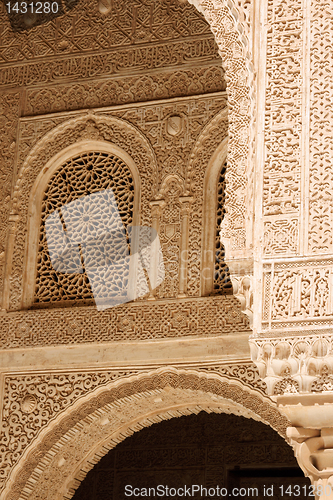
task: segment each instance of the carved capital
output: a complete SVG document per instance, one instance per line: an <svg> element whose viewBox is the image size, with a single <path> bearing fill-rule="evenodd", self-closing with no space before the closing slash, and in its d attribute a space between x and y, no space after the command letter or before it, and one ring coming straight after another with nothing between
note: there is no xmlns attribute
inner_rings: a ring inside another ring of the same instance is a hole
<svg viewBox="0 0 333 500"><path fill-rule="evenodd" d="M193 197L187 196L181 196L179 199L179 200L181 204L181 211L183 216L189 217L191 210L191 205L193 202Z"/></svg>
<svg viewBox="0 0 333 500"><path fill-rule="evenodd" d="M159 219L161 214L162 208L163 200L156 200L158 201L154 201L150 202L150 205L153 219Z"/></svg>
<svg viewBox="0 0 333 500"><path fill-rule="evenodd" d="M251 356L268 388L268 393L271 397L286 394L309 394L313 393L320 394L330 393L333 389L333 335L310 335L299 337L271 338L250 339Z"/></svg>

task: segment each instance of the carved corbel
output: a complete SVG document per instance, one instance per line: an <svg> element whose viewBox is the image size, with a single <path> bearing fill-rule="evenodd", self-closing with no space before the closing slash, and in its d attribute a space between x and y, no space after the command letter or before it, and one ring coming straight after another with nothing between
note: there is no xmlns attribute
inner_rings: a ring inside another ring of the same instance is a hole
<svg viewBox="0 0 333 500"><path fill-rule="evenodd" d="M305 476L309 477L314 487L314 493L317 500L333 499L333 428L325 428L321 430L298 427L289 427L287 430L287 438L294 450L295 456L301 469L303 470Z"/></svg>
<svg viewBox="0 0 333 500"><path fill-rule="evenodd" d="M240 301L241 307L242 312L249 318L250 326L252 329L253 321L253 277L248 275L244 276L236 277L231 275L234 296Z"/></svg>

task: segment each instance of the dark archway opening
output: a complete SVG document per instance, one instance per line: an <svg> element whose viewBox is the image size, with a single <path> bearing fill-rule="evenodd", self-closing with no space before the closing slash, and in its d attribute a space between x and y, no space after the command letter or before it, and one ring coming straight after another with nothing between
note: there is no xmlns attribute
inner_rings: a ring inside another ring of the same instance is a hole
<svg viewBox="0 0 333 500"><path fill-rule="evenodd" d="M195 492L194 496L182 496L183 491L168 497L173 499L190 498L207 498L211 499L226 498L225 493L232 497L265 499L269 498L280 499L290 485L290 492L300 491L298 498L305 498L304 491L309 492L310 481L305 478L294 457L292 448L271 428L260 422L233 415L219 414L209 414L202 412L197 415L186 416L155 424L139 432L128 438L107 454L88 474L73 497L74 500L120 500L130 498L169 498L158 493L166 493L165 485L169 487L169 493L174 493L173 488L177 489L197 485L207 489L207 496L205 490ZM233 490L242 494L232 494ZM165 488L157 489L159 484Z"/></svg>

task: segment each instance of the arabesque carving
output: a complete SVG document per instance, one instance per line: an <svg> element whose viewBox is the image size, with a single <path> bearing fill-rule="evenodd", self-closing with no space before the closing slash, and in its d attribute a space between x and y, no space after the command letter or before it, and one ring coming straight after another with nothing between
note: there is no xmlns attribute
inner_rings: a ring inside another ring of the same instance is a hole
<svg viewBox="0 0 333 500"><path fill-rule="evenodd" d="M235 297L200 297L200 259L202 244L202 204L204 169L227 134L226 93L217 94L219 77L217 47L207 24L191 5L174 2L144 2L135 10L131 2L115 1L112 8L92 0L88 0L84 9L75 8L59 22L31 30L23 35L19 52L5 19L1 40L4 65L0 73L0 82L7 86L27 86L22 95L23 115L78 109L76 113L20 119L21 134L17 177L14 183L12 221L15 246L8 256L8 269L13 268L4 306L11 311L0 315L1 349L71 345L82 343L196 337L249 333L249 325ZM168 300L141 301L98 313L91 307L21 312L25 249L28 242L29 196L42 176L43 169L65 150L92 141L117 145L130 157L138 168L142 183L141 225L164 225L165 235L179 234L177 222L189 233L188 279L178 283L175 273L167 292ZM155 421L201 410L233 412L268 423L284 436L288 421L263 394L264 387L254 367L228 366L213 374L211 369L157 370L149 375L125 368L120 372L83 370L60 373L6 374L7 398L3 416L5 423L4 447L5 473L9 480L3 495L8 500L33 498L44 500L50 490L72 495L82 466L82 475L110 448L130 434ZM240 11L250 3L242 2L206 2L202 9L215 34L224 65L228 87L230 135L228 155L226 209L222 232L229 258L251 257L251 224L244 226L252 217L251 187L247 190L252 168L249 146L256 130L250 124L253 106L252 69L249 54L247 21ZM127 102L143 99L175 98L181 95L183 101L146 104L147 117L139 106L124 106ZM87 95L89 90L98 93L98 106L121 104L117 109L86 112L82 108L96 107L96 102ZM108 30L110 22L115 23L115 12L123 10L125 21L123 29ZM156 8L166 9L171 12L172 22L165 23L165 10L156 24L150 22ZM201 84L209 85L208 78L213 84L202 89L215 95L186 99L186 93L198 94ZM138 84L134 90L129 73L137 70ZM170 210L173 227L169 228L164 210ZM176 298L176 287L191 298ZM164 86L159 96L154 86L163 80ZM178 179L176 187L170 176L175 168ZM163 157L161 138L169 145ZM187 13L193 22L183 23L182 17ZM196 81L192 89L188 88L189 76ZM189 106L194 114L187 120ZM188 29L189 41L182 35ZM124 83L119 94L120 77ZM16 455L17 439L21 448Z"/></svg>
<svg viewBox="0 0 333 500"><path fill-rule="evenodd" d="M0 93L0 125L1 129L0 140L0 179L1 183L0 198L1 213L0 214L0 305L1 303L1 297L4 285L4 272L6 243L9 231L11 235L9 244L12 243L12 234L15 227L15 220L9 221L10 207L10 199L12 183L14 172L14 162L16 147L18 122L20 111L20 93L16 92Z"/></svg>
<svg viewBox="0 0 333 500"><path fill-rule="evenodd" d="M200 263L198 259L200 252L202 234L202 212L204 175L203 162L208 164L217 147L227 134L226 112L223 110L211 119L213 113L225 104L225 97L218 95L214 97L194 98L177 103L166 103L160 106L150 105L135 109L131 108L118 111L108 111L108 114L116 115L123 120L129 121L146 135L156 155L158 174L154 177L157 183L150 187L150 194L146 191L141 192L144 201L154 196L155 185L162 181L172 171L179 172L180 179L186 181L186 190L190 189L194 196L189 215L190 219L188 224L189 238L189 257L187 267L187 273L190 279L185 292L189 295L200 295ZM78 127L82 127L82 121L87 120L86 130L75 134L80 140L106 140L96 126L96 119L102 120L107 113L104 111L97 115L87 115L75 119ZM54 131L49 133L41 142L36 144L35 148L42 148L48 138L48 144L54 135L54 153L58 141L59 153L63 145L61 133L58 137L56 132L67 126L62 122ZM177 134L170 134L168 139L167 122L172 112L174 117L179 118L181 126ZM137 151L133 159L141 162L142 167L139 167L140 174L144 181L144 185L150 185L151 175L142 164L143 162ZM192 158L196 158L196 162L186 167L186 155L190 155L196 137L197 143L192 151ZM48 130L53 122L47 119L41 121L41 126L32 130L39 135L44 121ZM199 136L198 120L208 123L202 134ZM14 266L13 275L19 275ZM19 225L23 231L23 220ZM29 156L26 165L32 161ZM177 290L170 295L179 294ZM21 175L26 167L22 166ZM26 195L32 191L25 190ZM26 124L24 130L30 128ZM20 212L23 216L24 212L21 208ZM222 204L225 199L222 194ZM192 282L196 287L194 292ZM71 132L67 132L67 139ZM126 151L131 152L128 146ZM17 261L21 267L22 262ZM105 120L110 120L109 115ZM31 141L36 142L32 137ZM199 280L195 280L197 275Z"/></svg>
<svg viewBox="0 0 333 500"><path fill-rule="evenodd" d="M169 98L181 97L189 95L202 94L209 92L213 93L225 90L224 74L219 58L214 66L193 68L186 70L182 69L137 77L120 77L94 82L82 82L71 85L57 85L36 90L30 88L27 93L24 115L33 115L87 108L92 108ZM124 93L124 87L128 90Z"/></svg>
<svg viewBox="0 0 333 500"><path fill-rule="evenodd" d="M302 90L303 58L303 0L295 0L284 2L277 0L269 0L267 16L269 25L267 33L267 49L266 72L267 76L266 93L265 134L265 155L263 197L263 202L265 251L266 255L275 255L296 254L298 249L299 220L301 205L301 171L305 171L304 158L302 151Z"/></svg>
<svg viewBox="0 0 333 500"><path fill-rule="evenodd" d="M103 117L88 114L82 117L76 118L60 125L43 137L30 153L21 169L13 195L13 213L20 213L18 224L12 263L13 270L10 279L11 287L10 304L12 309L16 310L20 308L22 297L22 286L23 266L22 257L24 253L28 222L28 210L29 196L38 176L44 167L56 154L82 140L87 139L98 140L102 142L113 143L124 150L133 160L137 166L142 177L141 186L142 197L141 216L141 225L151 225L151 216L149 202L152 193L156 188L156 184L151 187L151 178L156 179L156 164L154 155L148 142L140 132L131 125L121 120L112 117Z"/></svg>
<svg viewBox="0 0 333 500"><path fill-rule="evenodd" d="M264 292L263 327L282 331L286 328L293 329L298 326L316 327L320 325L333 325L333 264L332 259L320 260L305 259L297 261L275 263L274 267L270 264L264 264Z"/></svg>
<svg viewBox="0 0 333 500"><path fill-rule="evenodd" d="M311 140L309 144L310 163L309 196L309 204L306 208L309 212L308 243L308 253L317 254L331 253L333 246L332 234L333 230L332 205L331 203L333 192L332 188L333 180L330 164L330 154L327 149L327 142L332 137L333 127L332 96L333 92L332 77L332 65L333 57L332 52L329 48L332 31L330 21L333 11L331 3L326 4L323 0L311 2L310 13L311 19L310 34L310 90L310 130Z"/></svg>
<svg viewBox="0 0 333 500"><path fill-rule="evenodd" d="M29 311L0 315L0 348L5 349L27 347L64 345L68 344L72 345L90 342L103 342L133 340L142 340L208 336L218 336L236 333L251 333L246 317L242 313L237 299L231 296L214 296L216 297L174 299L169 301L138 302L134 303L124 304L106 311L99 311L91 307L77 307Z"/></svg>
<svg viewBox="0 0 333 500"><path fill-rule="evenodd" d="M229 130L230 138L228 150L228 166L226 176L226 214L222 223L221 238L226 250L226 260L227 264L234 259L243 258L251 258L252 251L250 247L253 238L245 226L245 220L249 219L251 228L252 220L251 215L252 211L251 204L246 191L247 182L252 176L248 161L253 136L250 127L250 117L252 106L252 69L248 57L248 48L249 42L245 21L238 4L232 1L228 3L210 0L202 3L198 0L190 0L203 13L213 32L222 58L228 90L229 122ZM234 37L234 27L242 35Z"/></svg>

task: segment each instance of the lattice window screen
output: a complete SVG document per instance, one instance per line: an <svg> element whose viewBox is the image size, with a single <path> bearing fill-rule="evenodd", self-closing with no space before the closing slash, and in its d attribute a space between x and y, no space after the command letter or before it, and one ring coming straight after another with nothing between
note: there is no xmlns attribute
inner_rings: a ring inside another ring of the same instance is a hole
<svg viewBox="0 0 333 500"><path fill-rule="evenodd" d="M232 294L232 286L227 265L224 261L225 255L225 250L220 240L221 223L225 214L224 204L225 206L225 175L227 163L225 162L221 169L217 185L217 214L216 221L215 244L215 254L214 283L213 294Z"/></svg>
<svg viewBox="0 0 333 500"><path fill-rule="evenodd" d="M88 152L76 156L67 161L51 178L43 198L37 262L37 272L34 299L34 307L41 307L52 304L57 305L76 302L86 304L93 302L93 296L88 277L86 273L78 274L67 274L56 272L51 265L46 239L45 222L48 215L70 202L78 198L107 189L112 189L116 200L120 216L125 227L133 222L134 196L134 183L129 168L121 159L109 153L93 152Z"/></svg>

